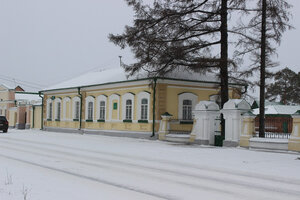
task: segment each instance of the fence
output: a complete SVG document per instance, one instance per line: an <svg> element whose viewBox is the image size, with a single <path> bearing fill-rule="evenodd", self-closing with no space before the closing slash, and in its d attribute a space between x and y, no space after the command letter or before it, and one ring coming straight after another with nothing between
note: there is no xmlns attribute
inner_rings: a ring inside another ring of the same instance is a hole
<svg viewBox="0 0 300 200"><path fill-rule="evenodd" d="M193 126L193 120L174 119L174 118L170 120L170 133L175 134L190 134L192 130Z"/></svg>
<svg viewBox="0 0 300 200"><path fill-rule="evenodd" d="M286 116L266 116L265 119L265 137L268 138L289 138L292 131L293 121L292 117ZM255 119L255 129L256 135L253 136L258 137L259 125L259 119L257 116Z"/></svg>

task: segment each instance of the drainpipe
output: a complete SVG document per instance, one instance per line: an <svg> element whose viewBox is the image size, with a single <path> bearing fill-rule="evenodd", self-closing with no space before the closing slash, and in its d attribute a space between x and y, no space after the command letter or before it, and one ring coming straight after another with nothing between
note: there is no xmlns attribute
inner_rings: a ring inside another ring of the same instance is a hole
<svg viewBox="0 0 300 200"><path fill-rule="evenodd" d="M34 119L35 107L36 106L32 105L32 111L33 109L32 114L32 128L34 128Z"/></svg>
<svg viewBox="0 0 300 200"><path fill-rule="evenodd" d="M156 77L152 80L154 80L153 95L153 118L152 122L153 120L152 129L152 133L151 137L154 137L155 135L155 111L156 95L156 87L157 79Z"/></svg>
<svg viewBox="0 0 300 200"><path fill-rule="evenodd" d="M40 93L39 91L39 97L43 98L42 99L42 103L41 114L41 129L39 130L43 130L43 113L44 101L44 97L40 95L42 95L41 91ZM34 113L33 112L33 114L34 114Z"/></svg>
<svg viewBox="0 0 300 200"><path fill-rule="evenodd" d="M82 124L82 94L80 92L80 87L78 87L78 94L80 97L80 108L79 123L79 129L77 130L81 130Z"/></svg>

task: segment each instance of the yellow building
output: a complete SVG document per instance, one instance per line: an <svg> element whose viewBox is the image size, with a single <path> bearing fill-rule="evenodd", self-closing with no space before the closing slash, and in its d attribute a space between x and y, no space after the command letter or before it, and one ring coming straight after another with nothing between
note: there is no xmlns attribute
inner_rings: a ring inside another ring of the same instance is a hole
<svg viewBox="0 0 300 200"><path fill-rule="evenodd" d="M197 103L202 100L209 100L215 98L218 94L220 89L219 84L214 77L209 77L186 71L169 73L164 77L148 78L144 75L140 74L129 79L122 68L112 68L112 69L88 73L45 89L40 92L44 95L43 106L43 129L51 131L78 132L95 133L111 135L117 135L142 137L151 135L158 131L162 113L168 112L174 116L171 122L171 130L182 131L191 131L193 122L192 115L192 110ZM237 84L230 84L230 98L239 98L244 86Z"/></svg>

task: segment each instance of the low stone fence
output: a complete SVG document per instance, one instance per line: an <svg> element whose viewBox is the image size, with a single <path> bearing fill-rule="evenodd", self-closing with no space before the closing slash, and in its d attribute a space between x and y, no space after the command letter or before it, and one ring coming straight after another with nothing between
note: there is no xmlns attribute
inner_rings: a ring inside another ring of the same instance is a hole
<svg viewBox="0 0 300 200"><path fill-rule="evenodd" d="M251 112L251 107L245 100L239 99L231 99L225 103L223 108L221 111L215 102L209 101L200 101L195 107L193 112L194 118L193 127L191 133L187 135L180 136L185 138L185 141L206 145L215 145L215 139L216 133L220 128L220 120L215 120L219 118L220 114L223 114L225 121L225 139L223 142L223 146L235 147L238 146L249 148L259 148L281 150L300 151L300 111L298 111L292 116L293 120L292 134L281 133L271 134L266 134L267 138L260 138L256 137L255 122L256 115ZM160 124L159 135L159 140L166 140L166 136L170 135L170 123L172 115L166 112L166 113L162 115L162 119ZM178 140L183 141L180 137Z"/></svg>

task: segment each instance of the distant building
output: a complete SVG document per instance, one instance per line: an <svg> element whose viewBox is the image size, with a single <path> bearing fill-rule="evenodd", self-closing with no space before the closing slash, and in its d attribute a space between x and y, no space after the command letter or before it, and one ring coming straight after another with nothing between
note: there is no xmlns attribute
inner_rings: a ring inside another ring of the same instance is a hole
<svg viewBox="0 0 300 200"><path fill-rule="evenodd" d="M292 131L292 126L293 122L292 115L293 114L299 110L300 110L300 106L287 105L277 104L270 104L265 106L265 128L266 132L287 133L291 133ZM258 131L259 121L258 117L259 113L259 108L257 108L253 110L253 114L257 115L256 119L255 120L256 128Z"/></svg>
<svg viewBox="0 0 300 200"><path fill-rule="evenodd" d="M139 136L143 133L148 135L158 130L162 114L167 112L173 115L173 119L171 123L171 129L182 131L191 131L193 122L192 111L197 103L201 100L217 99L220 89L218 79L212 76L206 76L184 70L179 70L168 74L164 77L148 77L144 74L140 74L128 79L122 68L112 68L112 69L88 73L40 91L44 95L43 108L43 124L45 130L56 130L70 132L80 131L91 132L96 132L106 134L112 134L116 133L125 135L130 134ZM230 98L240 98L241 94L245 86L238 84L229 84L230 88L229 92Z"/></svg>
<svg viewBox="0 0 300 200"><path fill-rule="evenodd" d="M38 94L39 93L35 93L25 92L24 90L21 86L13 87L9 86L5 84L0 84L0 115L2 116L6 116L9 122L9 127L12 128L16 128L21 129L30 128L30 123L32 109L32 105L37 104L41 104L41 99Z"/></svg>
<svg viewBox="0 0 300 200"><path fill-rule="evenodd" d="M274 102L266 100L265 102L265 106L274 105L285 105L283 103L279 102ZM259 108L259 103L260 105L259 100L253 100L253 104L252 102L251 107L253 109Z"/></svg>

